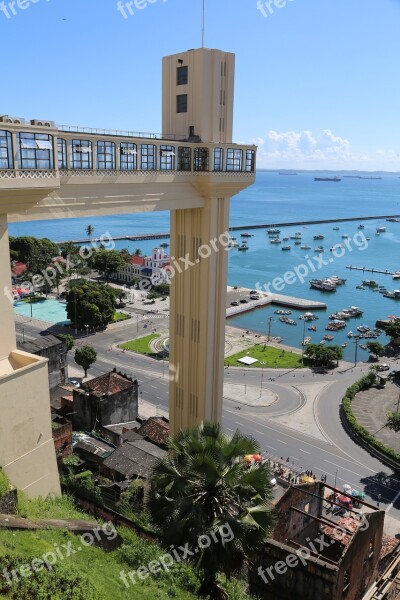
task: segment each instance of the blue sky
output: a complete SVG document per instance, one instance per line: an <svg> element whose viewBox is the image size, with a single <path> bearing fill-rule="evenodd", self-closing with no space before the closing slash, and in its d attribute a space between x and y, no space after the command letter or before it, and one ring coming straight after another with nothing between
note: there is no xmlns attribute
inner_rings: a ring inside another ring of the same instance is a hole
<svg viewBox="0 0 400 600"><path fill-rule="evenodd" d="M400 170L400 122L399 115L400 81L398 70L400 51L400 0L271 0L271 11L264 5L267 0L258 0L264 11L257 10L257 0L207 0L206 19L206 45L236 53L235 141L256 141L259 146L258 166L269 168L347 168ZM116 0L21 0L13 3L15 15L6 0L0 10L0 44L3 56L0 113L29 118L50 119L62 124L157 132L161 130L161 57L201 45L201 0L136 0L141 10L132 5L133 15L125 8L126 19L118 10Z"/></svg>

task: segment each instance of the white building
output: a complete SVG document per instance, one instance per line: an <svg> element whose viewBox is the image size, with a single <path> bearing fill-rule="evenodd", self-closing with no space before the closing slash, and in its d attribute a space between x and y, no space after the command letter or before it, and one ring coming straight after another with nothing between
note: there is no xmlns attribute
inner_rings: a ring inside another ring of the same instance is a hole
<svg viewBox="0 0 400 600"><path fill-rule="evenodd" d="M146 257L138 256L131 256L125 265L116 272L111 275L112 279L125 284L129 284L134 277L140 280L148 280L155 284L170 282L169 272L170 258L165 252L163 248L153 248L151 256Z"/></svg>

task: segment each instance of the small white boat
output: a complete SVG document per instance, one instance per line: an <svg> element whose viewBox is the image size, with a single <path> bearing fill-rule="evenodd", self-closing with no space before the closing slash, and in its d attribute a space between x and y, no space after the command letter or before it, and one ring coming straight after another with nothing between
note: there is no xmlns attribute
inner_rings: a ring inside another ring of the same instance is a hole
<svg viewBox="0 0 400 600"><path fill-rule="evenodd" d="M376 233L381 233L386 232L386 227L382 226L380 226L376 228Z"/></svg>
<svg viewBox="0 0 400 600"><path fill-rule="evenodd" d="M349 331L347 335L348 338L352 338L353 336L353 332L351 331Z"/></svg>
<svg viewBox="0 0 400 600"><path fill-rule="evenodd" d="M311 248L311 246L305 245L301 245L300 248L304 250L310 250Z"/></svg>
<svg viewBox="0 0 400 600"><path fill-rule="evenodd" d="M291 250L291 246L289 245L287 246L282 246L281 250L285 251L289 251Z"/></svg>

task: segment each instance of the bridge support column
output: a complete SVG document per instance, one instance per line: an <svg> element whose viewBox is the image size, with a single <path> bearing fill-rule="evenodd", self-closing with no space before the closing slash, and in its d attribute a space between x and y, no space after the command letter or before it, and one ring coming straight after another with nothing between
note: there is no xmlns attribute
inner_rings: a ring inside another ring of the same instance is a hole
<svg viewBox="0 0 400 600"><path fill-rule="evenodd" d="M205 421L220 422L222 417L226 300L227 270L228 258L229 198L206 198L204 208L171 210L171 276L170 367L170 429L172 434L182 428L187 428Z"/></svg>

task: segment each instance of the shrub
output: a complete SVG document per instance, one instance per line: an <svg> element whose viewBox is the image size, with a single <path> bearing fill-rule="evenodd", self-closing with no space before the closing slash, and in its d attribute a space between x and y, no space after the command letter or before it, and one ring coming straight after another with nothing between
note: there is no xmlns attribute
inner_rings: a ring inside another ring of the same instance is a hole
<svg viewBox="0 0 400 600"><path fill-rule="evenodd" d="M10 487L10 485L8 479L1 468L0 469L0 497L2 496L9 491Z"/></svg>

